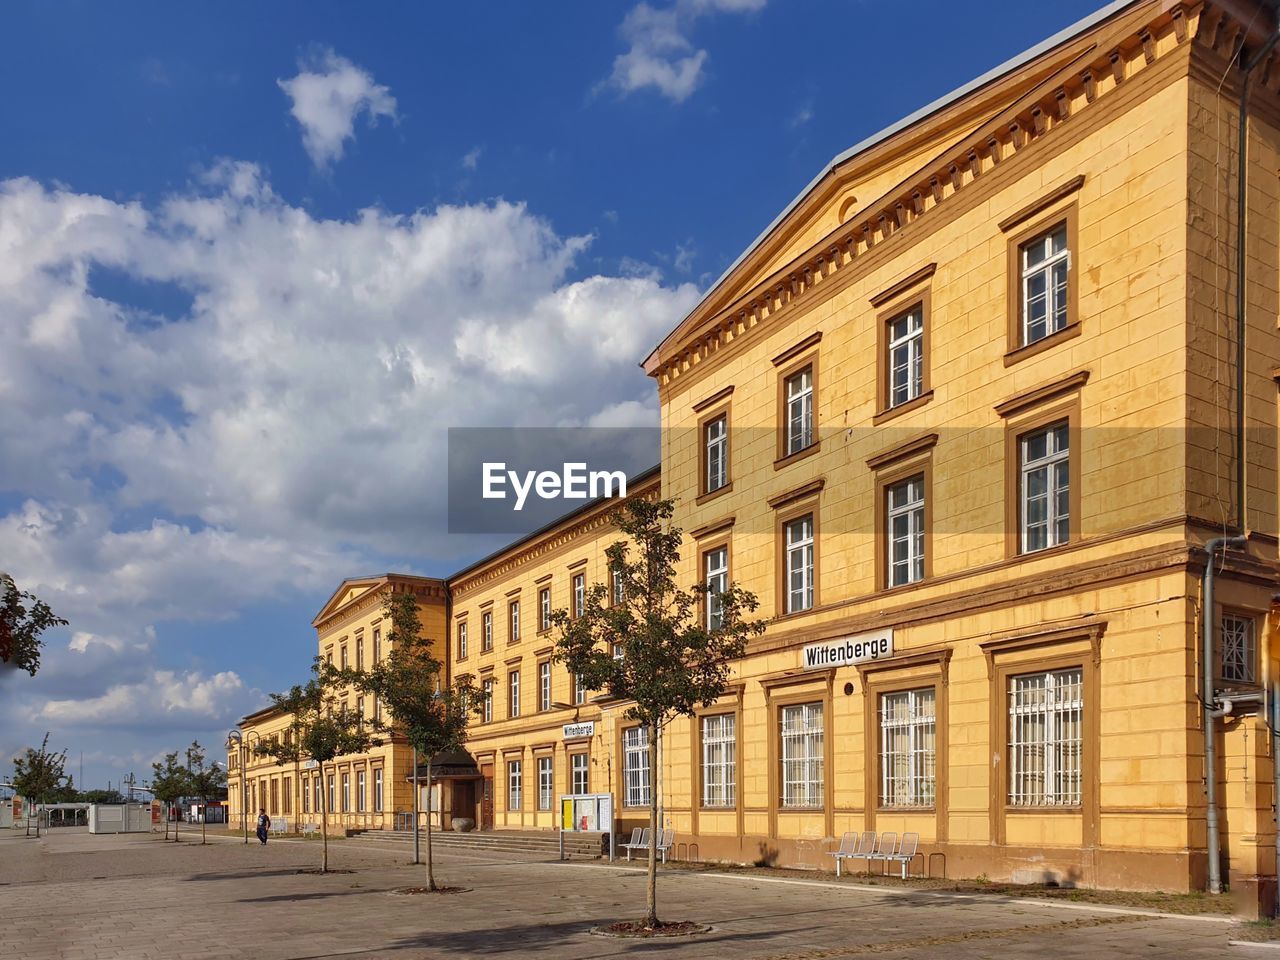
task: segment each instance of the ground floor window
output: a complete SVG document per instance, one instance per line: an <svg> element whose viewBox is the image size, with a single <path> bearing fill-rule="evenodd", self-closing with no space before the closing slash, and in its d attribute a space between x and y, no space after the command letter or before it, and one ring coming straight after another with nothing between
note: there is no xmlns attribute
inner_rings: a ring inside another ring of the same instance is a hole
<svg viewBox="0 0 1280 960"><path fill-rule="evenodd" d="M733 713L702 717L702 804L708 807L733 807L736 801L736 717Z"/></svg>
<svg viewBox="0 0 1280 960"><path fill-rule="evenodd" d="M585 753L577 753L570 756L571 772L571 794L584 794L589 793L589 756Z"/></svg>
<svg viewBox="0 0 1280 960"><path fill-rule="evenodd" d="M512 812L522 810L522 760L508 761L508 810Z"/></svg>
<svg viewBox="0 0 1280 960"><path fill-rule="evenodd" d="M309 777L304 777L301 781L301 808L303 813L310 813L310 800L311 790Z"/></svg>
<svg viewBox="0 0 1280 960"><path fill-rule="evenodd" d="M650 774L648 748L648 731L645 727L638 726L627 729L624 733L624 760L625 806L648 806L651 801Z"/></svg>
<svg viewBox="0 0 1280 960"><path fill-rule="evenodd" d="M928 807L934 805L936 789L936 697L934 687L884 694L880 697L880 720L881 742L880 766L881 776L880 805L888 807Z"/></svg>
<svg viewBox="0 0 1280 960"><path fill-rule="evenodd" d="M367 786L366 773L363 769L357 772L356 795L357 811L362 813L366 811L367 805Z"/></svg>
<svg viewBox="0 0 1280 960"><path fill-rule="evenodd" d="M282 778L282 811L286 816L292 813L292 778L287 776Z"/></svg>
<svg viewBox="0 0 1280 960"><path fill-rule="evenodd" d="M322 791L322 779L318 774L313 778L314 802L314 810L318 813L322 812L322 802L323 798Z"/></svg>
<svg viewBox="0 0 1280 960"><path fill-rule="evenodd" d="M375 812L383 813L384 805L383 782L383 770L380 768L374 770L374 787L373 808Z"/></svg>
<svg viewBox="0 0 1280 960"><path fill-rule="evenodd" d="M782 806L794 808L821 807L824 801L823 703L805 703L781 708L781 725Z"/></svg>
<svg viewBox="0 0 1280 960"><path fill-rule="evenodd" d="M328 777L328 811L333 813L336 809L336 780L335 775L331 774Z"/></svg>
<svg viewBox="0 0 1280 960"><path fill-rule="evenodd" d="M351 809L351 787L350 774L345 772L342 775L342 812L349 812Z"/></svg>
<svg viewBox="0 0 1280 960"><path fill-rule="evenodd" d="M1015 806L1075 806L1082 802L1082 775L1083 670L1076 667L1067 669L1011 677L1009 684L1009 804Z"/></svg>
<svg viewBox="0 0 1280 960"><path fill-rule="evenodd" d="M548 810L552 809L553 789L553 758L549 756L538 758L538 810Z"/></svg>

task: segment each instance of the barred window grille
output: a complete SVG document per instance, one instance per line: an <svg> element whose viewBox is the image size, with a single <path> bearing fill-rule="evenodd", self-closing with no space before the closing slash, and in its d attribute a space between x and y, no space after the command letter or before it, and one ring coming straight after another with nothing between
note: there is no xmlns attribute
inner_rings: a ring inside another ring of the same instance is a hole
<svg viewBox="0 0 1280 960"><path fill-rule="evenodd" d="M782 707L781 715L782 807L822 807L824 797L823 707L821 702Z"/></svg>
<svg viewBox="0 0 1280 960"><path fill-rule="evenodd" d="M508 799L508 811L519 811L522 807L522 761L508 761L508 784L509 788Z"/></svg>
<svg viewBox="0 0 1280 960"><path fill-rule="evenodd" d="M702 771L702 804L707 807L733 807L736 801L736 718L733 713L702 718L702 750L703 754Z"/></svg>
<svg viewBox="0 0 1280 960"><path fill-rule="evenodd" d="M627 729L624 733L624 754L625 806L648 806L651 801L650 774L648 748L648 732L646 728L638 726Z"/></svg>
<svg viewBox="0 0 1280 960"><path fill-rule="evenodd" d="M553 784L553 757L539 757L538 762L538 810L550 810L552 806Z"/></svg>
<svg viewBox="0 0 1280 960"><path fill-rule="evenodd" d="M706 626L708 630L717 630L723 625L723 603L720 595L728 589L728 551L726 546L708 551L704 556L705 574L708 591L706 597Z"/></svg>
<svg viewBox="0 0 1280 960"><path fill-rule="evenodd" d="M881 695L881 782L880 805L896 807L931 807L936 802L936 699L933 687Z"/></svg>
<svg viewBox="0 0 1280 960"><path fill-rule="evenodd" d="M1253 619L1234 615L1223 615L1221 629L1222 643L1221 647L1222 657L1221 677L1224 681L1242 683L1256 683L1256 645Z"/></svg>
<svg viewBox="0 0 1280 960"><path fill-rule="evenodd" d="M895 407L919 397L923 391L923 310L919 305L889 323L889 407Z"/></svg>
<svg viewBox="0 0 1280 960"><path fill-rule="evenodd" d="M1076 668L1012 677L1009 689L1009 804L1015 806L1075 806L1081 803L1083 695L1083 670Z"/></svg>

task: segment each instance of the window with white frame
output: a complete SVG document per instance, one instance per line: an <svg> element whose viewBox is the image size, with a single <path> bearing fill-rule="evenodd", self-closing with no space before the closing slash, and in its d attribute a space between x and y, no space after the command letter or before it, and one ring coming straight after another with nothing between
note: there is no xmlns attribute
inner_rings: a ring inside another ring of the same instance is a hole
<svg viewBox="0 0 1280 960"><path fill-rule="evenodd" d="M785 382L785 420L786 428L784 454L790 455L805 449L814 443L813 374L813 368L809 366L787 378Z"/></svg>
<svg viewBox="0 0 1280 960"><path fill-rule="evenodd" d="M782 707L780 717L781 739L782 807L789 808L820 807L824 804L824 780L823 705L819 703L808 703Z"/></svg>
<svg viewBox="0 0 1280 960"><path fill-rule="evenodd" d="M337 812L336 802L337 798L336 789L336 776L331 773L328 777L328 812Z"/></svg>
<svg viewBox="0 0 1280 960"><path fill-rule="evenodd" d="M917 475L887 487L885 494L888 552L887 584L892 587L917 582L924 578L924 540L925 506L924 475Z"/></svg>
<svg viewBox="0 0 1280 960"><path fill-rule="evenodd" d="M553 758L549 756L538 757L538 809L543 811L552 809L553 791Z"/></svg>
<svg viewBox="0 0 1280 960"><path fill-rule="evenodd" d="M484 722L490 722L493 718L493 678L488 678L483 681L482 688L483 693L482 716Z"/></svg>
<svg viewBox="0 0 1280 960"><path fill-rule="evenodd" d="M880 805L887 807L930 807L935 804L936 788L936 697L934 687L883 694L880 699L880 725L881 737L880 760Z"/></svg>
<svg viewBox="0 0 1280 960"><path fill-rule="evenodd" d="M614 606L621 606L625 600L625 583L622 571L618 566L615 565L610 568L611 590L611 601Z"/></svg>
<svg viewBox="0 0 1280 960"><path fill-rule="evenodd" d="M543 711L549 710L551 706L551 665L549 661L542 661L539 665L539 687L538 710Z"/></svg>
<svg viewBox="0 0 1280 960"><path fill-rule="evenodd" d="M376 664L381 661L381 632L379 627L374 627L372 633L372 649L373 663Z"/></svg>
<svg viewBox="0 0 1280 960"><path fill-rule="evenodd" d="M1022 552L1029 553L1066 543L1069 539L1070 517L1070 469L1069 426L1067 422L1061 422L1019 437L1020 463L1020 536Z"/></svg>
<svg viewBox="0 0 1280 960"><path fill-rule="evenodd" d="M923 393L923 356L924 348L923 325L923 308L918 305L888 323L888 407L895 407L915 399Z"/></svg>
<svg viewBox="0 0 1280 960"><path fill-rule="evenodd" d="M733 807L736 801L736 717L733 713L702 717L702 804L706 807Z"/></svg>
<svg viewBox="0 0 1280 960"><path fill-rule="evenodd" d="M520 637L520 604L517 599L509 604L509 641L513 643L519 641Z"/></svg>
<svg viewBox="0 0 1280 960"><path fill-rule="evenodd" d="M310 813L310 805L311 790L309 777L303 777L300 782L301 784L301 795L302 813Z"/></svg>
<svg viewBox="0 0 1280 960"><path fill-rule="evenodd" d="M544 631L550 629L552 608L551 605L551 592L549 587L545 587L539 590L539 630Z"/></svg>
<svg viewBox="0 0 1280 960"><path fill-rule="evenodd" d="M704 434L705 459L706 471L704 492L709 493L724 487L728 481L728 450L727 417L722 415L706 423L703 428Z"/></svg>
<svg viewBox="0 0 1280 960"><path fill-rule="evenodd" d="M488 651L492 650L493 642L493 622L492 611L485 611L482 616L482 651Z"/></svg>
<svg viewBox="0 0 1280 960"><path fill-rule="evenodd" d="M380 723L382 719L382 704L380 699L375 695L373 698L373 716L375 721Z"/></svg>
<svg viewBox="0 0 1280 960"><path fill-rule="evenodd" d="M789 522L785 526L785 557L786 613L794 613L810 609L814 602L814 528L813 515L809 514Z"/></svg>
<svg viewBox="0 0 1280 960"><path fill-rule="evenodd" d="M363 635L358 635L356 639L356 658L355 665L357 670L364 670L364 644Z"/></svg>
<svg viewBox="0 0 1280 960"><path fill-rule="evenodd" d="M585 753L578 753L570 755L571 779L571 794L584 794L589 793L589 756Z"/></svg>
<svg viewBox="0 0 1280 960"><path fill-rule="evenodd" d="M350 812L352 808L351 797L351 787L350 774L345 771L342 775L342 812Z"/></svg>
<svg viewBox="0 0 1280 960"><path fill-rule="evenodd" d="M1070 267L1070 251L1067 244L1067 227L1063 223L1022 245L1020 249L1021 273L1021 333L1023 345L1029 345L1065 328L1068 323L1068 274Z"/></svg>
<svg viewBox="0 0 1280 960"><path fill-rule="evenodd" d="M373 783L373 806L374 812L382 813L384 808L383 779L383 771L380 767L374 770Z"/></svg>
<svg viewBox="0 0 1280 960"><path fill-rule="evenodd" d="M718 630L723 624L723 604L721 596L728 588L728 549L726 545L704 552L704 574L707 591L705 599L706 619L707 630Z"/></svg>
<svg viewBox="0 0 1280 960"><path fill-rule="evenodd" d="M1227 682L1252 684L1257 682L1256 657L1255 623L1253 618L1237 615L1223 614L1221 624L1221 679Z"/></svg>
<svg viewBox="0 0 1280 960"><path fill-rule="evenodd" d="M468 629L466 620L458 623L457 628L457 641L458 659L465 659L468 654Z"/></svg>
<svg viewBox="0 0 1280 960"><path fill-rule="evenodd" d="M520 671L514 670L508 674L509 690L508 717L514 718L520 716Z"/></svg>
<svg viewBox="0 0 1280 960"><path fill-rule="evenodd" d="M356 806L357 812L366 812L367 806L367 784L366 773L363 769L357 772L356 793Z"/></svg>
<svg viewBox="0 0 1280 960"><path fill-rule="evenodd" d="M522 761L518 760L508 761L508 811L520 811L522 807Z"/></svg>
<svg viewBox="0 0 1280 960"><path fill-rule="evenodd" d="M580 673L573 674L573 701L575 705L580 705L585 703L586 699L586 690L583 678Z"/></svg>
<svg viewBox="0 0 1280 960"><path fill-rule="evenodd" d="M313 779L314 811L318 813L322 811L323 797L321 777L318 775ZM328 809L332 812L332 790L330 790L330 805ZM330 777L330 782L332 785L332 777Z"/></svg>
<svg viewBox="0 0 1280 960"><path fill-rule="evenodd" d="M630 807L647 806L651 803L648 730L644 727L636 726L625 729L623 739L624 761L625 805Z"/></svg>
<svg viewBox="0 0 1280 960"><path fill-rule="evenodd" d="M1072 668L1011 677L1009 683L1009 804L1013 806L1075 806L1081 804L1082 786L1083 670Z"/></svg>
<svg viewBox="0 0 1280 960"><path fill-rule="evenodd" d="M573 615L576 618L582 616L585 610L585 575L581 573L574 575L572 579Z"/></svg>

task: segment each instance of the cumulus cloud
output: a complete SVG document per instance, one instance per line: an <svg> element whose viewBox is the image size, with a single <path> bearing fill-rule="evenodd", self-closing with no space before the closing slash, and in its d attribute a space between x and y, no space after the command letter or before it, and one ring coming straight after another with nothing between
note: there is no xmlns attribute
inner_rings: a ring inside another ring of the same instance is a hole
<svg viewBox="0 0 1280 960"><path fill-rule="evenodd" d="M669 6L659 8L643 1L629 11L618 30L629 48L616 57L608 83L624 95L650 87L673 102L684 102L702 82L704 67L709 55L707 50L695 47L690 35L697 20L711 14L724 12L737 13L753 12L762 8L768 0L677 0Z"/></svg>
<svg viewBox="0 0 1280 960"><path fill-rule="evenodd" d="M112 686L99 696L84 699L46 700L36 719L62 728L116 726L162 723L169 729L189 729L192 724L224 722L228 714L227 706L241 705L242 681L236 673L227 670L207 677L197 672L179 673L167 670L155 670L138 682Z"/></svg>
<svg viewBox="0 0 1280 960"><path fill-rule="evenodd" d="M291 113L302 129L304 146L316 168L325 169L342 157L346 141L354 138L354 126L357 118L363 113L372 127L380 117L397 118L397 102L388 87L375 83L372 74L331 50L325 50L309 60L299 63L299 74L289 79L280 79L276 81L292 102Z"/></svg>

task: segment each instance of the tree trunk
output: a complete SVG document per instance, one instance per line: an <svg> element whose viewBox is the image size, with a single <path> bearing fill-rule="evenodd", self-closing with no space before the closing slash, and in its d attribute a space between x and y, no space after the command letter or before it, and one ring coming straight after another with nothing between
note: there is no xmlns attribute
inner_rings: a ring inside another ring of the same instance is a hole
<svg viewBox="0 0 1280 960"><path fill-rule="evenodd" d="M207 845L207 801L202 798L201 807L202 807L201 824L201 845Z"/></svg>
<svg viewBox="0 0 1280 960"><path fill-rule="evenodd" d="M652 929L658 926L656 899L657 851L659 839L659 830L657 786L657 724L650 724L648 730L648 755L650 779L650 824L646 892L646 926Z"/></svg>
<svg viewBox="0 0 1280 960"><path fill-rule="evenodd" d="M167 800L162 801L162 817L165 828L165 838L166 843L169 839L169 805Z"/></svg>
<svg viewBox="0 0 1280 960"><path fill-rule="evenodd" d="M433 873L431 800L433 795L432 790L432 758L428 756L426 767L427 771L428 800L427 809L426 846L426 859L428 883L428 889L434 892L437 888Z"/></svg>
<svg viewBox="0 0 1280 960"><path fill-rule="evenodd" d="M319 764L321 784L321 822L322 844L322 873L327 873L328 867L327 824L327 797L328 783L325 777L323 763Z"/></svg>
<svg viewBox="0 0 1280 960"><path fill-rule="evenodd" d="M174 841L175 843L179 842L179 829L181 817L180 810L174 821Z"/></svg>

